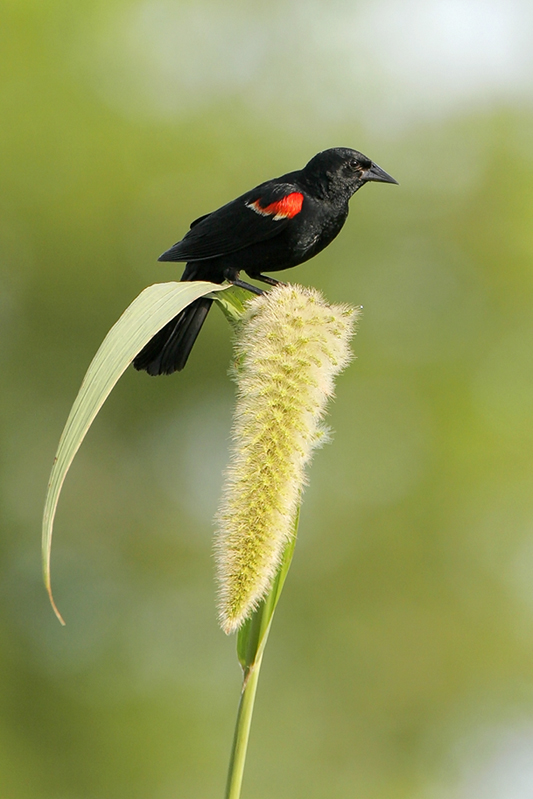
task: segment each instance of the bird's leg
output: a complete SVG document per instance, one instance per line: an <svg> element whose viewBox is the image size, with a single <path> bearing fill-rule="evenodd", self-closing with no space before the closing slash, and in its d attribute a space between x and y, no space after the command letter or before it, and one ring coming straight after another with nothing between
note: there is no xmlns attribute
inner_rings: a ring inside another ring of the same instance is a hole
<svg viewBox="0 0 533 799"><path fill-rule="evenodd" d="M257 287L247 283L237 278L237 279L228 280L231 284L239 288L241 288L260 296L266 293L261 289Z"/></svg>
<svg viewBox="0 0 533 799"><path fill-rule="evenodd" d="M268 276L261 274L257 274L259 275L254 275L254 278L263 282L271 286L276 286L280 285L285 286L288 284Z"/></svg>

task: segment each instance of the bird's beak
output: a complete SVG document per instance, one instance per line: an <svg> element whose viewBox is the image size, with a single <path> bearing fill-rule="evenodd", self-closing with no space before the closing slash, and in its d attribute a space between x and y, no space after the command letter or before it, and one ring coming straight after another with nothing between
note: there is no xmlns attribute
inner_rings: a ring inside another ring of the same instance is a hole
<svg viewBox="0 0 533 799"><path fill-rule="evenodd" d="M361 176L362 180L366 181L381 182L395 184L399 185L396 180L377 165L373 163L371 167L363 172Z"/></svg>

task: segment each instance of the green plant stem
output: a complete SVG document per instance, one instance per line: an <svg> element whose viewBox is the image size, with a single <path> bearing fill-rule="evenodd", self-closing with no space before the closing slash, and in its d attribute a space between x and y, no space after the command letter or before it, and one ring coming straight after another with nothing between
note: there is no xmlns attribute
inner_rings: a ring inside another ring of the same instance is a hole
<svg viewBox="0 0 533 799"><path fill-rule="evenodd" d="M299 508L294 521L293 535L285 547L279 568L269 593L240 629L237 638L237 648L238 658L244 674L227 780L225 799L240 799L243 776L256 691L264 651L272 623L273 617L293 556L299 520Z"/></svg>
<svg viewBox="0 0 533 799"><path fill-rule="evenodd" d="M239 703L232 750L230 760L226 790L225 799L240 799L241 789L251 724L257 686L262 660L262 653L257 661L244 673L243 686Z"/></svg>

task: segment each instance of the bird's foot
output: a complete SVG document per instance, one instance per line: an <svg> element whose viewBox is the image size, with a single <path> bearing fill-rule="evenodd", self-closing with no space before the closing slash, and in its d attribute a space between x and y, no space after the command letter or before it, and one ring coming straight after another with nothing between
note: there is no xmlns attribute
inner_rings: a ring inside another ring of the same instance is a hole
<svg viewBox="0 0 533 799"><path fill-rule="evenodd" d="M254 278L263 282L266 284L274 287L280 285L285 286L289 284L278 280L269 276L261 274L257 274L259 275L254 275Z"/></svg>
<svg viewBox="0 0 533 799"><path fill-rule="evenodd" d="M230 283L235 286L246 290L260 296L264 294L264 290L240 280L241 279L235 279L233 280L229 280Z"/></svg>

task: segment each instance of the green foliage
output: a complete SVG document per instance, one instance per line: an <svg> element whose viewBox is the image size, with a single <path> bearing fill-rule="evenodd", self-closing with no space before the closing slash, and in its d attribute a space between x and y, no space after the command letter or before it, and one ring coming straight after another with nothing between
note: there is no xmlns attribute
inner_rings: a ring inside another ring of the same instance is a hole
<svg viewBox="0 0 533 799"><path fill-rule="evenodd" d="M249 671L262 656L270 628L274 612L280 597L291 564L295 546L300 515L298 510L295 520L292 534L284 549L280 564L269 592L254 611L251 617L247 619L237 633L237 655L246 679Z"/></svg>
<svg viewBox="0 0 533 799"><path fill-rule="evenodd" d="M119 379L135 357L152 337L177 314L195 300L210 293L221 291L228 287L204 282L156 284L146 288L131 304L108 333L89 367L73 405L60 440L50 476L43 517L42 548L44 580L53 607L60 621L64 623L52 597L50 578L50 563L53 523L62 485L77 451L96 416Z"/></svg>

